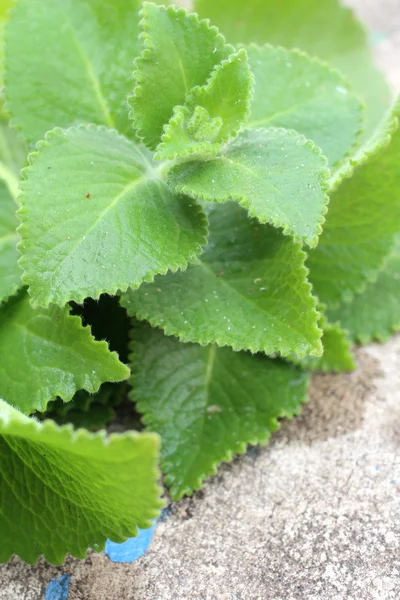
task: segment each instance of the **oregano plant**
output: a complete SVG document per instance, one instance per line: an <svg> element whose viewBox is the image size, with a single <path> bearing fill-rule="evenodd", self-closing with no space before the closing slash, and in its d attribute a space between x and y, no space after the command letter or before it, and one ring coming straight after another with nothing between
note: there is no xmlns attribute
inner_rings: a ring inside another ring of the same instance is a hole
<svg viewBox="0 0 400 600"><path fill-rule="evenodd" d="M352 344L385 339L400 326L400 162L399 101L390 108L386 83L371 61L364 32L349 10L332 0L326 2L257 0L195 0L192 10L133 0L17 0L1 4L2 92L0 134L0 528L0 561L7 561L14 552L30 563L42 556L60 565L67 552L83 558L89 548L102 551L107 538L121 542L152 522L161 509L158 464L173 501L198 489L217 466L253 444L266 443L282 418L298 415L306 398L313 370L340 372L355 369Z"/></svg>

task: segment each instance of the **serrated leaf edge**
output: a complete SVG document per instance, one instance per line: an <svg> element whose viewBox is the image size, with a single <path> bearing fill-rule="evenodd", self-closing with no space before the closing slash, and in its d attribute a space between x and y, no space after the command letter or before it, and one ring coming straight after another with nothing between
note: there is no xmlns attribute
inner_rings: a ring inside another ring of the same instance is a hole
<svg viewBox="0 0 400 600"><path fill-rule="evenodd" d="M350 179L358 169L364 166L372 158L374 158L384 151L390 146L393 135L399 130L400 108L400 97L399 95L394 103L387 112L378 128L369 140L363 144L356 154L350 157L337 171L333 173L330 179L330 193L335 192L345 180Z"/></svg>
<svg viewBox="0 0 400 600"><path fill-rule="evenodd" d="M136 144L117 131L103 125L87 124L80 125L63 129L57 127L46 133L44 140L37 142L36 149L28 155L28 165L21 171L21 182L18 197L20 207L16 214L22 222L17 229L21 239L17 246L21 256L18 262L23 271L21 277L23 284L27 285L32 307L36 308L40 307L47 308L52 303L60 305L49 293L45 294L42 291L39 299L33 297L30 290L30 274L24 269L24 265L27 261L23 251L24 243L30 240L29 230L23 217L29 212L24 202L25 185L29 174L33 169L35 162L38 158L42 149L50 146L52 138L57 138L60 134L64 135L70 131L79 130L112 132L118 137L132 145ZM203 250L207 243L208 231L208 220L201 206L196 202L197 217L203 233L200 241L186 260L177 262L155 274L150 272L140 280L134 281L126 281L106 290L109 295L116 295L120 291L125 291L129 288L136 289L144 282L152 283L157 274L164 275L170 270L175 273L178 269L185 270L188 264L194 261ZM88 294L77 292L73 298L65 298L64 304L72 300L81 305ZM94 299L98 299L105 290L99 287L90 295Z"/></svg>
<svg viewBox="0 0 400 600"><path fill-rule="evenodd" d="M68 305L63 308L54 305L60 310L65 310L64 318L71 323L71 328L77 332L86 331L88 335L87 338L87 343L92 345L99 349L101 353L104 357L108 355L117 361L116 365L122 372L122 367L125 371L126 377L109 381L111 383L117 383L129 379L130 375L130 368L119 360L118 352L114 351L110 351L109 345L106 340L96 340L93 335L89 325L84 326L80 317L76 315L71 315L72 308ZM35 411L41 412L45 411L49 402L59 397L66 403L72 400L74 394L82 388L76 388L74 393L69 394L65 394L60 388L56 388L53 396L46 401L33 403L31 413ZM97 383L90 389L85 389L88 393L95 394L99 390L102 384L107 382L97 377ZM24 414L21 410L15 407L15 409Z"/></svg>
<svg viewBox="0 0 400 600"><path fill-rule="evenodd" d="M289 56L296 56L307 61L309 64L316 65L337 77L338 83L348 91L349 95L358 100L360 109L359 116L359 126L353 144L341 160L331 166L331 170L338 169L345 163L348 158L353 156L355 152L360 146L360 135L364 132L366 103L358 94L354 92L349 81L340 70L333 66L329 63L298 48L289 48L279 45L267 44L259 44L252 42L248 44L238 44L237 47L246 49L250 48L255 50L259 53L265 49L277 50L283 52Z"/></svg>
<svg viewBox="0 0 400 600"><path fill-rule="evenodd" d="M154 447L156 456L159 456L160 444L161 437L156 433L128 431L121 434L117 433L113 433L109 435L103 430L93 433L83 428L76 429L70 424L60 426L51 420L47 420L40 422L31 417L28 417L12 406L8 405L11 409L19 414L14 416L3 412L0 405L0 437L7 434L7 429L10 424L23 424L38 436L38 443L41 443L40 438L40 433L45 432L57 433L58 436L63 436L68 438L72 446L82 440L89 440L98 441L103 446L109 446L122 439L129 439L135 442L145 438L152 442ZM151 527L153 525L152 520L158 516L160 510L166 503L160 498L163 491L159 484L154 484L152 491L159 499L155 507L147 509L147 514L143 517L143 521L139 522L135 531L127 532L126 538L135 537L139 533L137 528L144 529ZM39 551L32 562L22 554L18 555L23 561L33 564L42 556L46 559L46 554ZM160 473L158 468L154 467L151 473L155 482L159 479ZM103 552L106 540L105 538L103 543L92 549L97 552ZM80 554L75 556L75 558L86 558L88 549L86 549ZM15 554L10 552L8 556L2 556L3 562L7 562ZM64 558L60 558L59 564L63 563L69 551L67 549L63 554ZM24 437L13 433L13 437ZM0 399L0 403L9 404L5 401Z"/></svg>
<svg viewBox="0 0 400 600"><path fill-rule="evenodd" d="M142 85L144 78L141 69L142 65L146 63L153 54L154 48L150 33L146 8L152 2L144 2L141 10L139 14L140 19L138 28L142 30L139 36L139 41L141 41L144 47L141 54L134 60L134 68L132 78L134 83L134 87L132 95L128 96L127 101L130 108L129 115L137 138L151 150L155 151L157 146L152 144L147 138L146 133L140 125L139 121L136 114L134 105L136 101L140 101L143 90ZM177 8L173 5L160 7L167 13L177 16L180 20L188 19L197 23L204 29L214 33L217 39L230 50L230 54L234 52L234 47L226 43L225 37L221 34L216 26L211 25L209 19L200 19L197 13L189 12L184 8Z"/></svg>
<svg viewBox="0 0 400 600"><path fill-rule="evenodd" d="M138 310L133 315L130 310L129 301L123 294L120 299L121 306L125 308L130 316L149 323L153 327L162 329L167 336L177 337L182 343L194 343L204 347L214 343L219 347L230 347L236 352L247 351L254 355L257 353L262 352L268 356L273 356L277 351L282 356L287 356L296 352L300 359L309 354L313 356L321 356L323 352L321 340L324 331L317 326L321 316L317 309L318 303L317 299L312 293L312 286L308 279L309 271L305 264L306 254L303 250L299 248L298 261L298 272L303 276L304 284L307 288L312 302L309 313L315 315L315 325L311 333L316 337L314 352L311 347L311 352L306 350L299 352L291 346L283 343L281 347L277 348L273 346L255 347L250 344L246 346L242 346L237 343L233 344L224 340L223 336L217 336L214 338L207 338L199 336L193 337L173 326L166 325L161 318L150 316L142 310Z"/></svg>
<svg viewBox="0 0 400 600"><path fill-rule="evenodd" d="M236 137L250 117L251 111L251 106L254 95L254 91L255 79L248 63L247 54L245 48L241 48L215 66L207 80L203 86L196 86L190 90L184 106L179 105L174 108L174 112L169 122L164 125L161 141L158 145L154 156L155 160L173 160L177 158L185 158L189 156L197 156L205 154L211 156L216 156L222 147L229 141ZM242 60L241 55L247 61L250 80L249 92L243 103L245 107L245 111L242 126L232 130L228 138L220 142L206 142L198 143L195 153L189 149L183 152L171 151L165 151L165 145L171 141L171 133L174 126L182 124L184 117L190 115L190 111L187 105L191 103L194 92L200 90L206 92L211 91L214 84L214 80L218 73L223 70L225 64L231 64L238 60ZM240 53L243 49L244 53Z"/></svg>
<svg viewBox="0 0 400 600"><path fill-rule="evenodd" d="M271 430L265 429L265 434L263 437L253 438L245 442L238 443L234 451L230 450L226 451L219 459L215 460L208 471L203 471L198 477L194 486L183 488L174 485L174 477L168 474L169 464L169 460L161 459L161 468L164 475L164 482L169 489L170 496L173 501L179 501L183 496L190 495L201 488L204 480L210 476L217 474L219 466L225 462L231 462L236 455L244 454L250 445L257 445L266 446L268 443L273 433L280 429L280 419L286 418L290 419L300 414L302 409L302 405L308 402L311 379L309 374L305 380L305 392L296 409L291 410L281 410L279 414L275 417L271 418ZM135 385L135 374L136 356L135 345L136 343L134 327L131 332L131 338L129 360L132 367L132 373L130 381L132 388L129 394L130 399L136 403L136 407L142 416L142 421L146 427L146 431L151 429L153 422L151 414L147 412L147 401L136 398ZM160 433L161 440L162 447L162 435ZM293 371L297 368L293 366Z"/></svg>
<svg viewBox="0 0 400 600"><path fill-rule="evenodd" d="M346 366L339 367L335 366L328 366L324 361L324 352L320 358L319 356L320 363L317 368L309 367L303 364L300 356L285 358L285 360L290 364L294 364L300 368L311 372L331 373L339 374L345 372L350 372L355 370L357 366L353 355L351 351L351 342L348 330L342 327L339 321L332 323L328 321L322 313L320 322L323 333L328 329L334 330L339 334L340 334L343 340L348 342L348 346L345 355ZM324 310L321 306L319 310Z"/></svg>
<svg viewBox="0 0 400 600"><path fill-rule="evenodd" d="M293 129L272 127L265 129L261 128L248 130L244 129L243 131L256 132L263 134L268 134L268 132L280 133L284 133L302 142L303 147L310 149L312 153L321 158L320 185L323 196L323 200L320 213L320 218L315 224L316 233L312 236L303 237L299 237L292 231L290 226L285 223L281 220L266 214L257 212L251 208L251 203L249 197L242 194L228 194L224 200L215 201L212 196L206 193L193 194L187 185L183 184L176 184L173 180L174 172L179 170L181 165L175 165L168 171L168 182L171 188L196 200L200 200L205 202L218 203L230 201L237 202L246 209L249 215L257 219L260 223L264 224L268 223L274 227L282 230L283 234L291 237L298 242L305 243L312 248L317 246L319 236L322 232L325 216L328 212L329 196L328 197L330 172L327 166L327 160L320 149L313 141L308 139ZM225 155L221 155L221 160L230 160ZM230 144L229 142L224 148L227 150ZM233 144L238 140L235 137L232 142Z"/></svg>
<svg viewBox="0 0 400 600"><path fill-rule="evenodd" d="M354 156L349 159L342 167L331 176L329 183L329 193L330 195L340 189L340 185L353 177L355 172L367 164L370 158L373 158L389 148L394 134L398 132L400 124L400 95L384 117L380 126L370 140L365 143ZM395 242L393 237L388 253L382 259L379 266L374 273L365 278L364 282L359 285L352 291L348 290L344 290L340 292L340 300L330 303L329 308L334 309L338 308L341 303L350 304L356 295L361 294L365 291L368 284L372 284L376 282L380 272L384 269L387 260L394 248Z"/></svg>
<svg viewBox="0 0 400 600"><path fill-rule="evenodd" d="M23 286L23 282L21 281L20 285L17 284L12 287L8 293L4 296L0 297L0 311L4 306L12 297L17 295L22 288ZM22 276L22 271L21 274Z"/></svg>

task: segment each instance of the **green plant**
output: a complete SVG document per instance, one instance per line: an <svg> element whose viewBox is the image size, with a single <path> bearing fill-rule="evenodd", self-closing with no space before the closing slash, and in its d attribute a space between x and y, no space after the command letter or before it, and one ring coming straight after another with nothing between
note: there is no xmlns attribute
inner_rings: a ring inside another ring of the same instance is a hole
<svg viewBox="0 0 400 600"><path fill-rule="evenodd" d="M227 460L251 443L266 443L282 417L296 416L306 398L311 370L338 371L354 368L351 342L386 338L400 325L399 294L400 156L397 103L378 126L389 96L383 78L371 65L363 31L348 10L331 1L293 0L282 5L271 0L197 0L194 7L201 16L211 16L213 25L181 9L130 0L17 0L5 28L5 101L0 141L0 324L1 562L14 552L31 563L43 553L48 560L61 564L67 551L82 558L88 547L101 550L107 537L119 542L149 524L161 507L157 477L159 434L161 438L161 465L173 500L197 489L220 461ZM127 433L88 432L108 425L122 403L129 377L131 401L143 419L132 413ZM319 59L323 58L342 68L348 79ZM227 33L231 46L215 26Z"/></svg>

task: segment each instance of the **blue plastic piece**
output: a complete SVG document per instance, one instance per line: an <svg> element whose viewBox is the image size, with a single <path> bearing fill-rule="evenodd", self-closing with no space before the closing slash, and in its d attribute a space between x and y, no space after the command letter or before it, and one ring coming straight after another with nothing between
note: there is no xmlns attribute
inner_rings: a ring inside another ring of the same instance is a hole
<svg viewBox="0 0 400 600"><path fill-rule="evenodd" d="M45 596L45 600L68 600L69 590L70 576L66 575L62 575L61 577L52 580L49 584L47 588Z"/></svg>
<svg viewBox="0 0 400 600"><path fill-rule="evenodd" d="M151 542L155 528L155 523L151 528L144 530L139 530L139 534L134 538L132 538L121 544L114 543L109 540L106 542L105 553L113 562L122 563L131 563L145 554Z"/></svg>

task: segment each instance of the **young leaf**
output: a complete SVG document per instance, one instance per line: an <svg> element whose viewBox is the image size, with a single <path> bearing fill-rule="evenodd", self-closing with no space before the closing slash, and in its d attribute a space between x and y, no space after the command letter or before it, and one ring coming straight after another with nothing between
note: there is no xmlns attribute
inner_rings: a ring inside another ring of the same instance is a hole
<svg viewBox="0 0 400 600"><path fill-rule="evenodd" d="M351 349L351 343L345 331L336 323L332 324L323 317L320 322L323 332L322 338L323 354L321 357L316 357L308 356L300 360L298 358L290 357L290 361L305 369L310 369L314 371L332 372L339 373L345 371L352 371L357 367Z"/></svg>
<svg viewBox="0 0 400 600"><path fill-rule="evenodd" d="M342 6L340 0L287 0L280 2L273 0L195 0L194 7L201 17L209 17L212 23L218 26L231 43L268 43L304 50L309 54L321 58L340 70L349 80L355 92L365 100L367 106L365 139L373 133L389 103L390 92L383 76L373 64L366 34L362 26L347 7Z"/></svg>
<svg viewBox="0 0 400 600"><path fill-rule="evenodd" d="M131 315L148 321L155 326L160 326L170 335L176 335L183 341L190 341L202 344L216 343L220 346L228 345L237 350L249 349L253 352L263 351L267 354L278 352L285 356L294 352L302 356L309 354L321 354L321 332L317 326L319 315L316 310L316 300L312 297L304 266L305 254L298 245L270 226L260 226L256 220L250 220L243 209L232 203L210 209L210 236L209 245L201 257L185 271L156 278L153 284L145 284L135 291L128 291L120 300Z"/></svg>
<svg viewBox="0 0 400 600"><path fill-rule="evenodd" d="M351 339L366 344L373 340L386 341L394 331L400 330L400 245L399 238L397 238L395 249L383 269L379 273L375 283L368 283L363 293L355 296L351 303L342 303L337 309L328 311L329 319L340 320L341 326L348 331Z"/></svg>
<svg viewBox="0 0 400 600"><path fill-rule="evenodd" d="M103 124L127 133L131 128L125 99L132 87L130 76L133 60L139 51L138 36L138 0L69 0L65 1L53 0L18 0L11 13L6 32L6 95L13 122L30 142L40 140L47 131L55 126L65 127L81 123Z"/></svg>
<svg viewBox="0 0 400 600"><path fill-rule="evenodd" d="M136 68L134 73L135 85L134 94L129 101L132 108L131 118L139 136L152 151L159 144L164 126L170 121L175 106L185 104L185 100L195 86L204 86L209 78L215 66L232 54L234 48L228 45L215 27L210 27L208 21L200 21L195 14L187 14L184 9L166 8L145 1L141 14L143 18L141 24L143 29L142 38L144 45L143 53L136 61Z"/></svg>
<svg viewBox="0 0 400 600"><path fill-rule="evenodd" d="M62 564L67 552L78 558L85 558L88 547L102 552L107 538L119 543L137 534L137 528L148 528L161 507L157 479L158 437L153 434L139 434L131 432L106 438L105 433L91 434L84 430L74 432L70 426L60 427L50 420L40 424L33 419L24 416L4 401L0 401L0 524L1 531L0 560L3 564L15 553L26 562L33 563L43 554L52 564Z"/></svg>
<svg viewBox="0 0 400 600"><path fill-rule="evenodd" d="M200 487L205 477L215 472L218 462L231 460L234 454L244 452L247 444L266 443L271 435L279 426L278 419L297 415L306 397L309 376L304 372L279 361L215 346L204 347L192 344L181 344L176 338L164 336L160 330L141 327L134 334L132 361L132 398L138 402L138 407L149 430L158 432L162 437L162 464L166 477L166 484L171 487L171 497L176 500Z"/></svg>
<svg viewBox="0 0 400 600"><path fill-rule="evenodd" d="M245 130L235 139L225 146L220 156L212 160L204 161L193 161L174 166L169 173L169 184L179 192L210 202L225 202L229 200L237 200L246 208L251 216L255 217L262 223L268 223L282 228L284 233L315 247L327 209L327 178L329 173L326 167L326 160L314 144L292 130L269 128L271 129Z"/></svg>
<svg viewBox="0 0 400 600"><path fill-rule="evenodd" d="M253 77L248 64L246 52L242 49L216 66L207 84L201 87L195 87L189 95L185 105L176 107L170 122L165 126L162 141L157 148L155 159L173 159L179 156L188 156L192 154L208 154L215 155L220 149L224 142L236 135L249 116L253 84Z"/></svg>
<svg viewBox="0 0 400 600"><path fill-rule="evenodd" d="M30 414L35 410L43 411L49 401L59 396L65 401L71 400L77 390L84 389L93 393L97 391L102 383L106 381L116 382L126 379L129 375L129 369L119 361L116 353L109 352L107 342L96 342L91 334L90 329L82 327L79 317L69 316L69 308L59 308L53 305L48 309L33 310L30 305L28 295L23 290L19 295L11 298L0 308L0 397L6 397L11 404L26 414Z"/></svg>
<svg viewBox="0 0 400 600"><path fill-rule="evenodd" d="M18 264L18 257L17 248L18 236L16 229L18 222L16 215L16 205L5 182L0 181L0 303L10 296L15 293L22 284L21 279L22 272Z"/></svg>
<svg viewBox="0 0 400 600"><path fill-rule="evenodd" d="M319 299L330 309L335 307L342 301L350 301L355 293L363 291L368 281L374 281L393 245L394 234L400 230L400 171L399 167L400 145L400 131L398 127L398 117L400 113L400 101L398 101L371 142L356 155L335 177L332 183L333 191L330 197L329 213L318 246L310 252L308 260L310 271L310 280Z"/></svg>
<svg viewBox="0 0 400 600"><path fill-rule="evenodd" d="M25 271L24 280L29 285L33 305L46 307L52 302L63 305L70 300L80 303L87 297L98 298L103 291L114 295L118 289L136 288L144 281L151 281L155 274L182 268L200 252L206 236L206 225L204 213L196 203L170 191L166 184L161 181L151 163L148 151L114 132L98 126L82 126L66 130L54 129L38 147L38 152L31 155L31 166L24 171L26 180L22 184L20 200L22 205L19 215L23 223L19 230L22 240L20 247L22 254L20 262Z"/></svg>
<svg viewBox="0 0 400 600"><path fill-rule="evenodd" d="M275 126L294 129L313 141L320 147L327 158L330 165L334 166L351 153L362 127L363 106L357 96L351 93L347 82L339 73L318 60L311 58L303 52L265 45L261 47L253 44L246 48L251 69L255 77L256 84L254 96L251 107L251 118L245 127L252 128Z"/></svg>

